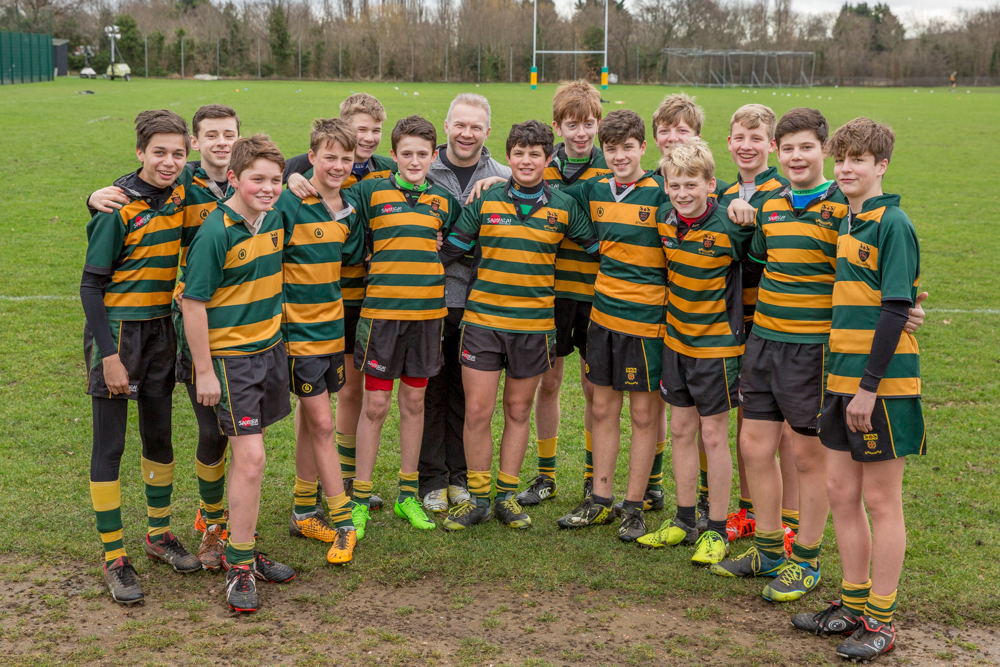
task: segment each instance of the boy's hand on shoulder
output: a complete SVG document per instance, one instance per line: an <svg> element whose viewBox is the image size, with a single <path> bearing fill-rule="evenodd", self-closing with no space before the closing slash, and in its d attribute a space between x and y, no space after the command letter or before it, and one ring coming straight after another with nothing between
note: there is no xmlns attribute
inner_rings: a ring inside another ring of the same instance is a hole
<svg viewBox="0 0 1000 667"><path fill-rule="evenodd" d="M928 296L928 292L924 292L917 295L915 306L909 309L909 316L903 330L910 334L914 334L924 322L925 314L921 304Z"/></svg>
<svg viewBox="0 0 1000 667"><path fill-rule="evenodd" d="M212 373L199 373L196 377L196 387L197 399L200 404L207 406L213 406L219 403L221 396L221 386L216 376L213 371Z"/></svg>
<svg viewBox="0 0 1000 667"><path fill-rule="evenodd" d="M752 226L755 224L756 212L755 208L741 199L735 198L729 205L727 211L729 217L732 222L743 227Z"/></svg>
<svg viewBox="0 0 1000 667"><path fill-rule="evenodd" d="M129 395L129 380L127 371L122 363L118 354L113 354L104 358L102 362L105 381L112 395L124 394Z"/></svg>
<svg viewBox="0 0 1000 667"><path fill-rule="evenodd" d="M104 213L112 213L117 210L120 210L124 205L129 203L129 198L122 189L116 186L109 186L98 190L91 194L87 202L88 207Z"/></svg>
<svg viewBox="0 0 1000 667"><path fill-rule="evenodd" d="M498 176L492 176L480 180L475 183L470 194L464 203L464 205L469 205L475 199L479 199L483 193L495 184L504 182L508 179Z"/></svg>
<svg viewBox="0 0 1000 667"><path fill-rule="evenodd" d="M311 196L318 196L318 193L311 183L301 174L295 173L290 175L287 181L287 188L300 199L304 199Z"/></svg>
<svg viewBox="0 0 1000 667"><path fill-rule="evenodd" d="M871 421L871 417L877 398L877 394L860 388L848 405L846 411L846 418L847 424L852 432L859 432L867 433L872 430Z"/></svg>

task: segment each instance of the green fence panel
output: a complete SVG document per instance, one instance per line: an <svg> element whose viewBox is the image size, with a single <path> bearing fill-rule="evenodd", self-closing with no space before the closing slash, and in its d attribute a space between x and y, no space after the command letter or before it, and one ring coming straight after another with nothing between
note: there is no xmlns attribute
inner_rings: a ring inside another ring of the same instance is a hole
<svg viewBox="0 0 1000 667"><path fill-rule="evenodd" d="M52 48L52 36L47 34L0 32L0 85L46 81L51 81L54 77L54 68Z"/></svg>

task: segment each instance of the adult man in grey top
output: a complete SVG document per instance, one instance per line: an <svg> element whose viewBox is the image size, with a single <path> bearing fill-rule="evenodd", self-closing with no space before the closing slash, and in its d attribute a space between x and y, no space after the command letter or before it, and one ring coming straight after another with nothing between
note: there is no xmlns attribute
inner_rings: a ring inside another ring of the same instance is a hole
<svg viewBox="0 0 1000 667"><path fill-rule="evenodd" d="M453 505L468 499L466 466L463 441L465 402L459 353L460 332L459 325L463 317L473 259L471 254L445 269L445 298L448 314L445 321L443 342L444 366L439 376L430 379L426 390L424 428L419 467L419 493L423 498L425 510L438 512L447 510L449 499ZM463 92L454 98L449 108L444 125L447 143L438 147L438 155L428 174L431 180L445 188L465 205L470 201L478 183L505 180L511 176L511 169L493 160L484 144L490 133L490 105L484 96Z"/></svg>

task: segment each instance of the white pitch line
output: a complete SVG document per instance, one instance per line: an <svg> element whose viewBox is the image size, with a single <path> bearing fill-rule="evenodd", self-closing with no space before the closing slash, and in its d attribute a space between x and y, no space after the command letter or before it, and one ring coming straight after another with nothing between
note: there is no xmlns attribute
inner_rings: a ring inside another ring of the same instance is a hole
<svg viewBox="0 0 1000 667"><path fill-rule="evenodd" d="M996 309L950 309L926 308L925 311L929 313L948 313L971 314L1000 314L1000 310Z"/></svg>
<svg viewBox="0 0 1000 667"><path fill-rule="evenodd" d="M8 296L0 295L0 301L13 301L17 302L22 301L53 300L79 300L79 296L68 296L46 295L20 296Z"/></svg>

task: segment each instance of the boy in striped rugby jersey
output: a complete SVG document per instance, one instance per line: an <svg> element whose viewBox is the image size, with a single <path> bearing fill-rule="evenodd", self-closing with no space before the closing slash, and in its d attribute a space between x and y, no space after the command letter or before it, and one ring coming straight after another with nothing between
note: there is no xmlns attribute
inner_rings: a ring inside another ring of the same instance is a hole
<svg viewBox="0 0 1000 667"><path fill-rule="evenodd" d="M660 206L666 203L661 180L653 171L643 171L640 161L646 149L644 121L634 111L620 109L609 114L599 128L600 143L612 175L591 180L581 189L574 192L594 222L600 243L601 254L588 335L585 371L588 380L595 385L593 416L594 491L575 510L557 520L560 527L575 528L612 522L613 480L621 433L620 418L625 391L629 392L632 435L629 478L618 535L621 540L631 542L646 533L643 510L647 501L648 483L656 450L658 419L663 407L656 390L661 368L661 344L665 323L665 261L654 219ZM663 490L656 490L658 505L662 508Z"/></svg>
<svg viewBox="0 0 1000 667"><path fill-rule="evenodd" d="M135 118L136 154L142 165L139 170L116 181L129 200L119 211L96 213L87 226L88 245L80 292L85 317L85 354L88 370L88 394L92 397L93 429L90 488L105 557L104 578L114 601L127 605L143 602L143 592L124 548L119 470L125 444L129 399L138 402L148 525L144 549L149 558L170 564L177 572L186 573L201 569L198 558L188 553L169 529L174 461L171 433L171 395L173 390L175 337L170 317L170 295L176 276L183 218L184 185L176 184L190 149L186 122L170 110L144 111Z"/></svg>
<svg viewBox="0 0 1000 667"><path fill-rule="evenodd" d="M583 419L585 446L584 495L588 495L593 476L592 457L592 416L593 386L586 379L584 368L586 352L586 335L593 298L593 285L598 269L598 261L568 239L564 239L556 255L555 291L556 357L553 367L542 376L535 398L535 421L538 450L538 475L516 499L524 506L535 505L556 495L556 457L560 416L559 392L564 376L564 360L576 347L580 354L580 377L585 403ZM544 179L554 191L580 186L590 180L610 173L601 151L593 143L603 114L600 95L590 83L581 80L564 84L556 91L553 101L553 130L565 141L556 145L551 160L544 173Z"/></svg>
<svg viewBox="0 0 1000 667"><path fill-rule="evenodd" d="M199 434L195 462L201 504L195 518L195 526L203 535L197 555L205 570L219 571L227 534L224 508L225 462L228 439L221 433L214 410L198 403L192 373L191 361L184 333L180 301L183 291L187 251L192 239L209 213L214 210L217 202L231 195L227 174L232 145L239 136L240 121L233 108L225 105L213 104L199 107L192 120L191 148L201 153L201 159L187 162L177 181L184 186L183 228L181 234L179 276L171 306L173 323L177 344L175 372L176 380L185 384L198 425ZM88 206L104 213L120 208L129 201L120 187L111 186L94 192L89 198Z"/></svg>
<svg viewBox="0 0 1000 667"><path fill-rule="evenodd" d="M900 196L883 194L882 183L896 139L891 128L862 116L837 129L830 142L835 178L850 207L840 223L830 337L830 366L819 429L821 442L827 449L827 488L843 571L842 598L817 614L799 614L792 619L795 626L815 633L850 634L835 650L844 658L868 661L893 649L895 637L893 621L898 583L907 547L901 492L906 456L926 453L926 438L920 398L921 390L918 344L905 329L909 307L915 305L920 274L920 252L914 225L899 207Z"/></svg>
<svg viewBox="0 0 1000 667"><path fill-rule="evenodd" d="M529 528L532 522L515 497L529 434L531 406L541 375L553 368L555 353L555 266L557 251L566 237L595 257L598 246L592 223L571 197L550 187L544 179L544 169L552 156L552 129L534 120L512 126L505 148L513 177L502 187L493 187L465 208L439 253L446 264L453 263L478 243L480 247L462 323L460 351L466 397L464 437L471 500L451 508L442 526L447 530L460 530L489 520L495 514L502 523L515 528ZM496 406L501 372L506 372L503 397L504 421L495 501L491 503L491 466L493 447L490 422Z"/></svg>
<svg viewBox="0 0 1000 667"><path fill-rule="evenodd" d="M694 139L700 139L705 117L703 109L695 103L693 98L684 93L674 93L666 96L653 114L652 123L655 142L662 156L673 146ZM707 462L702 435L699 430L697 441L699 454L699 473L696 526L700 533L707 530L709 511L707 469ZM658 474L662 480L662 458L666 443L667 429L666 407L665 404L658 427L657 453L654 462L652 474ZM716 188L713 196L717 196L727 189L730 185L716 178Z"/></svg>
<svg viewBox="0 0 1000 667"><path fill-rule="evenodd" d="M417 498L419 461L424 417L424 397L429 378L437 375L443 364L441 341L446 310L444 298L444 268L437 254L439 235L450 227L460 212L460 205L448 191L427 179L427 173L437 156L435 127L424 118L415 115L399 120L392 131L392 155L398 170L389 178L368 180L354 186L347 195L356 208L360 223L364 226L370 256L367 283L354 349L354 367L365 375L365 389L358 428L357 475L354 481L354 522L359 540L363 538L368 519L373 474L383 426L391 405L394 380L399 378L400 448L399 492L394 508L395 514L420 530L435 528Z"/></svg>
<svg viewBox="0 0 1000 667"><path fill-rule="evenodd" d="M287 350L292 392L299 397L296 409L296 475L293 494L294 504L289 523L289 534L330 543L326 561L339 564L351 561L357 537L351 514L352 508L345 492L334 437L334 420L330 399L345 382L344 322L340 283L341 266L360 263L364 257L364 234L353 207L340 187L351 172L357 138L347 122L337 118L315 120L311 134L309 156L314 172L310 180L318 195L302 199L290 192L279 198L274 210L283 213L286 240L283 257L283 298L282 335ZM317 502L317 471L328 495L331 525Z"/></svg>
<svg viewBox="0 0 1000 667"><path fill-rule="evenodd" d="M719 194L719 203L723 210L729 209L731 220L741 225L753 225L754 215L752 208L759 208L762 202L776 194L789 182L780 176L775 167L768 167L768 156L775 151L776 116L770 108L759 104L748 104L739 108L732 116L727 144L733 160L738 168L737 181ZM750 490L746 480L742 450L737 445L737 467L740 485L739 509L727 518L727 540L732 541L740 538L753 536L755 524ZM791 445L791 430L786 428L779 446L781 468L785 491L783 519L792 524L797 524L798 504ZM743 297L744 319L748 333L752 329L754 310L757 298L757 286L744 287ZM737 444L742 432L743 415L741 405L737 412ZM744 202L749 205L741 208L737 202Z"/></svg>
<svg viewBox="0 0 1000 667"><path fill-rule="evenodd" d="M258 606L255 578L279 583L289 581L296 575L292 569L274 561L255 548L255 536L265 459L264 430L289 414L287 354L281 337L282 295L282 253L284 246L283 215L271 209L281 191L281 170L285 163L279 150L265 134L241 139L234 143L228 176L234 194L207 217L190 245L182 305L185 331L192 359L198 402L215 408L220 426L232 445L228 490L230 513L228 541L221 565L227 571L226 600L233 611L255 612Z"/></svg>
<svg viewBox="0 0 1000 667"><path fill-rule="evenodd" d="M657 220L666 259L669 291L662 375L660 385L661 395L671 407L671 427L678 512L674 520L640 539L640 544L651 547L696 543L692 563L708 565L721 561L728 551L725 528L732 477L732 461L728 441L729 411L736 407L736 394L745 337L742 311L742 267L754 229L733 224L711 194L715 190L714 161L706 143L699 140L673 146L662 159L661 166L673 210L662 210ZM701 429L707 457L710 506L707 530L699 538L694 519L698 458L695 432Z"/></svg>
<svg viewBox="0 0 1000 667"><path fill-rule="evenodd" d="M346 98L339 106L339 115L357 134L357 144L351 171L340 188L345 191L360 182L390 177L396 170L396 163L389 157L376 154L381 141L383 125L386 119L385 107L373 96L366 93L355 93ZM355 369L352 363L345 364L345 384L337 394L336 425L336 439L347 495L352 496L356 465L356 441L363 394L363 374ZM345 356L353 355L357 327L365 294L365 265L342 266L340 281L344 308ZM284 174L288 189L301 199L319 194L310 181L314 170L305 152L288 160ZM380 509L383 503L379 496L373 494L368 497L370 509ZM316 479L315 470L308 470L308 460L300 473L312 473L310 479Z"/></svg>

